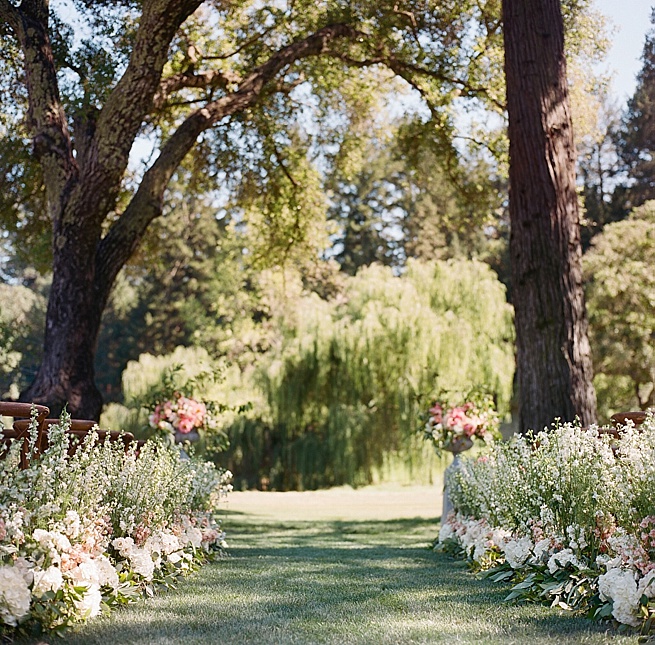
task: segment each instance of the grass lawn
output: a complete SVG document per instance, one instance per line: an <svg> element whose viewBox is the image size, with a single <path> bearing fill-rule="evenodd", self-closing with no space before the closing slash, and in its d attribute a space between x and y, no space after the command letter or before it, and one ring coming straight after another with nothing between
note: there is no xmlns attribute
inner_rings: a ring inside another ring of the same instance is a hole
<svg viewBox="0 0 655 645"><path fill-rule="evenodd" d="M533 606L521 607L501 603L508 588L491 584L468 573L465 566L426 548L436 533L440 502L436 487L379 486L355 491L347 488L301 493L273 493L241 492L232 494L224 515L231 557L202 569L174 589L89 624L59 642L81 645L148 644L371 643L540 643L637 643L636 636L625 636L559 610Z"/></svg>

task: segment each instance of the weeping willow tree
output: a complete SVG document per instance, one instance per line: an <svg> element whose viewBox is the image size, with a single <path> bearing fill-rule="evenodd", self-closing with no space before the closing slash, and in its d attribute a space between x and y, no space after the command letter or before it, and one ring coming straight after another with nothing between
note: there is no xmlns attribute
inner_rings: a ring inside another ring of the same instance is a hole
<svg viewBox="0 0 655 645"><path fill-rule="evenodd" d="M424 263L412 260L400 277L387 268L375 264L346 279L341 293L329 300L302 291L298 283L278 282L291 301L281 312L271 312L282 331L281 338L261 364L255 380L265 394L266 404L248 417L237 419L230 430L232 449L227 465L256 485L262 482L275 489L298 489L347 484L360 485L371 482L392 455L409 460L418 453L416 434L419 415L433 394L443 390L464 392L476 388L492 392L501 413L508 413L514 368L512 313L503 286L488 266L471 260Z"/></svg>

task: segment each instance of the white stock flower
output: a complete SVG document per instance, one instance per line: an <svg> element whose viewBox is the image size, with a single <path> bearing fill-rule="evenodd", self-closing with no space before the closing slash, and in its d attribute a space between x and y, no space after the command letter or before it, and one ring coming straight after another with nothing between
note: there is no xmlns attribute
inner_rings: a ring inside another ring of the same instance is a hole
<svg viewBox="0 0 655 645"><path fill-rule="evenodd" d="M32 591L33 595L37 597L43 596L46 592L51 591L56 592L63 586L63 576L59 567L53 565L44 570L37 568L33 570L34 584Z"/></svg>
<svg viewBox="0 0 655 645"><path fill-rule="evenodd" d="M528 536L517 539L510 540L502 547L507 561L513 569L518 569L526 562L531 552L533 545L531 540Z"/></svg>
<svg viewBox="0 0 655 645"><path fill-rule="evenodd" d="M66 514L64 519L64 523L66 528L66 533L72 540L78 537L81 531L81 522L79 514L73 510L69 510Z"/></svg>
<svg viewBox="0 0 655 645"><path fill-rule="evenodd" d="M61 533L56 531L47 531L40 529L35 529L32 535L33 539L37 541L42 548L47 552L53 563L59 564L61 560L61 554L70 552L71 546L69 539Z"/></svg>
<svg viewBox="0 0 655 645"><path fill-rule="evenodd" d="M29 614L31 599L31 595L29 587L20 571L12 566L0 566L0 617L3 623L12 626L18 625L19 621Z"/></svg>
<svg viewBox="0 0 655 645"><path fill-rule="evenodd" d="M612 615L619 622L637 627L641 621L637 618L635 613L637 609L640 596L633 572L617 568L613 568L598 578L598 589L602 600L612 600L613 606Z"/></svg>

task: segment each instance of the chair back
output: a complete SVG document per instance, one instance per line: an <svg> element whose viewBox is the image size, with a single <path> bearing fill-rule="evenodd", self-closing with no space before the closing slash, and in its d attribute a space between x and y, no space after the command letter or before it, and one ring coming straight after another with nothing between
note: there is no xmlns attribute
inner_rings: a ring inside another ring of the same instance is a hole
<svg viewBox="0 0 655 645"><path fill-rule="evenodd" d="M632 421L635 426L639 426L643 424L646 418L646 412L642 411L634 411L628 412L618 413L611 416L611 422L614 427L621 425L621 426L626 425L627 421Z"/></svg>

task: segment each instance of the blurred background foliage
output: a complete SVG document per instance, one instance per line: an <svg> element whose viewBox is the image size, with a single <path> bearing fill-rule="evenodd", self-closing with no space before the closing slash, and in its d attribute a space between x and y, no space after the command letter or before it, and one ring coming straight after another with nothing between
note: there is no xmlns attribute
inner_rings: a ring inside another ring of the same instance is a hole
<svg viewBox="0 0 655 645"><path fill-rule="evenodd" d="M128 404L159 379L166 368L181 362L192 376L207 368L221 376L202 396L236 408L250 402L250 410L243 414L227 411L221 421L231 440L230 450L215 457L236 474L238 484L289 490L333 485L369 483L403 469L424 480L430 477L430 456L415 433L419 415L434 394L445 389L465 392L474 387L491 391L502 414L509 414L514 366L512 313L503 286L488 266L477 261L455 260L426 262L410 260L401 276L378 263L362 269L354 276L335 275L340 279L326 298L305 286L298 270L260 272L257 287L265 316L252 318L220 341L220 359L214 359L204 347L178 348L167 356L142 355L138 362L130 362L123 373L123 392ZM127 427L146 423L144 410L136 420L127 407L117 404L109 405L101 421L108 426ZM208 436L205 449L212 455L212 440Z"/></svg>

